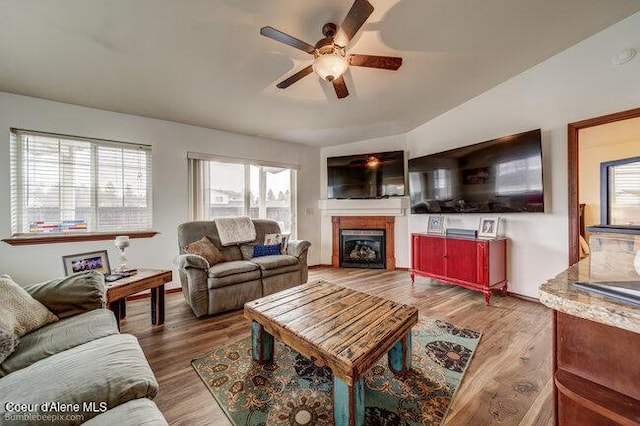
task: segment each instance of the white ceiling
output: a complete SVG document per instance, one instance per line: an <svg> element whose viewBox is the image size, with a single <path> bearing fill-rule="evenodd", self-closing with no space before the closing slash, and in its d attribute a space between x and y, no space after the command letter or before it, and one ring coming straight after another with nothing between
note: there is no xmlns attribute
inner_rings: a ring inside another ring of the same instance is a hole
<svg viewBox="0 0 640 426"><path fill-rule="evenodd" d="M351 0L31 0L0 0L0 11L3 17L0 32L0 91L15 93L97 108L317 146L330 145L402 133L454 107L639 10L640 0L370 0L376 10L348 48L350 53L402 56L405 62L398 72L352 67L345 77L351 96L338 101L331 86L312 74L285 90L276 89L275 84L312 62L310 55L259 35L259 29L267 24L312 44L321 38L321 26L328 21L340 24L352 4Z"/></svg>

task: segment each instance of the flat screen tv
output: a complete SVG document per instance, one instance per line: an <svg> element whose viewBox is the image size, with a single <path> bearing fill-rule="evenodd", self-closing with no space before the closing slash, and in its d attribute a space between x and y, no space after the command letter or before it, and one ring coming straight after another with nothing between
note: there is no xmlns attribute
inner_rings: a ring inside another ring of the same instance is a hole
<svg viewBox="0 0 640 426"><path fill-rule="evenodd" d="M541 139L541 131L539 129L408 160L411 213L419 214L448 213L495 213L518 212L544 212L544 207Z"/></svg>
<svg viewBox="0 0 640 426"><path fill-rule="evenodd" d="M391 152L374 153L327 158L328 199L347 199L380 198L405 195L405 172L404 151L393 151Z"/></svg>

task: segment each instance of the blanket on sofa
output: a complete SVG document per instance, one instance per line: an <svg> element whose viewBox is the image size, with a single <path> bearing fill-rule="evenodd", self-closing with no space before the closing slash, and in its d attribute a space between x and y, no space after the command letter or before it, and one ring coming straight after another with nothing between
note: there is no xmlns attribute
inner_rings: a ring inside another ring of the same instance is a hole
<svg viewBox="0 0 640 426"><path fill-rule="evenodd" d="M250 218L246 216L240 217L224 217L214 219L219 235L221 245L225 246L247 242L254 241L256 238L256 231L253 223Z"/></svg>

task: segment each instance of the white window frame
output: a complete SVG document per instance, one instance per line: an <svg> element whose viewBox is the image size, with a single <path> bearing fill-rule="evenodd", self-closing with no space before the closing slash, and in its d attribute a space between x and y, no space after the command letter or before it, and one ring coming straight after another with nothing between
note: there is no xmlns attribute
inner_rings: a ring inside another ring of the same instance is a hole
<svg viewBox="0 0 640 426"><path fill-rule="evenodd" d="M291 170L290 184L291 200L291 237L296 239L297 233L298 216L297 205L297 172L301 167L294 164L259 160L215 155L193 152L187 152L187 156L189 165L189 212L191 220L202 220L199 214L197 207L203 200L197 200L196 189L194 188L196 171L194 165L194 160L209 161L223 163L240 164L245 166L244 173L244 195L243 214L249 216L251 206L250 187L250 166L261 167L274 167L283 168ZM261 199L260 208L260 217L262 218L262 210L265 205L266 191L266 182L265 171L261 169L260 178L260 195Z"/></svg>
<svg viewBox="0 0 640 426"><path fill-rule="evenodd" d="M53 133L11 128L10 135L11 225L11 238L32 237L50 238L55 239L81 234L88 237L98 234L110 234L121 233L125 234L146 233L156 234L152 231L153 213L152 160L152 151L150 145L137 144L101 139L83 137ZM44 234L33 232L28 232L28 224L24 223L26 206L25 195L25 165L23 156L26 149L23 137L36 136L61 140L78 141L90 144L91 180L90 186L91 198L90 206L91 212L88 221L89 228L85 231L75 232L52 232ZM143 228L122 227L118 229L100 229L98 218L98 201L97 154L99 147L106 147L124 149L134 151L139 150L145 152L146 187L145 191L147 215L146 222L147 226Z"/></svg>

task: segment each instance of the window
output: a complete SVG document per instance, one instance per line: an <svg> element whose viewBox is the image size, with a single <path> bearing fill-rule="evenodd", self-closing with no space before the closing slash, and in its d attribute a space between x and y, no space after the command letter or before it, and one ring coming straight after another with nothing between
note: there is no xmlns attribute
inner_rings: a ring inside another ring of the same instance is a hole
<svg viewBox="0 0 640 426"><path fill-rule="evenodd" d="M629 158L605 162L601 163L601 223L604 225L634 226L640 226L640 157Z"/></svg>
<svg viewBox="0 0 640 426"><path fill-rule="evenodd" d="M196 220L210 220L216 217L245 215L254 218L271 219L279 222L282 232L295 234L296 224L295 193L296 166L268 164L270 163L259 164L255 162L213 157L189 153L190 173L190 186L192 218Z"/></svg>
<svg viewBox="0 0 640 426"><path fill-rule="evenodd" d="M148 231L152 226L151 146L147 146L11 129L11 174L12 236L20 236L42 234L57 235L84 232Z"/></svg>

